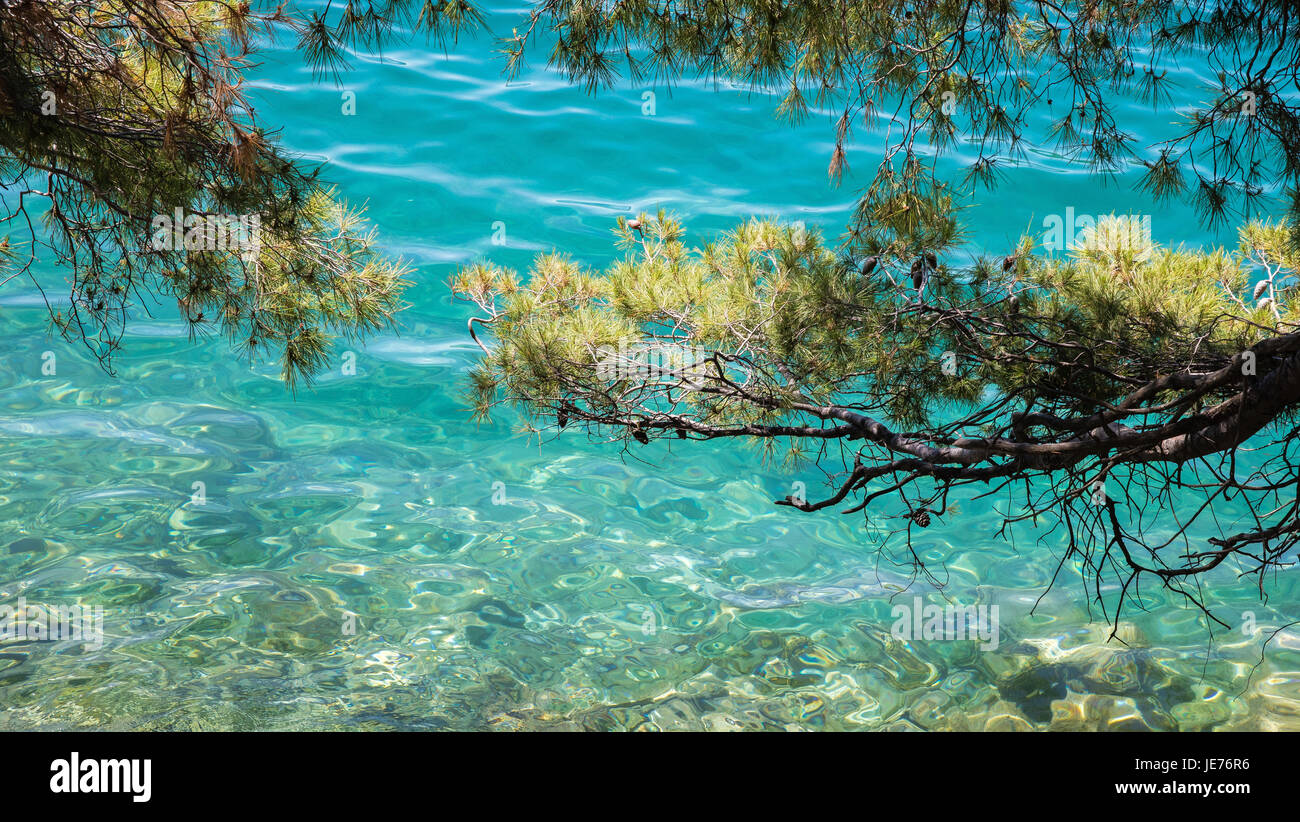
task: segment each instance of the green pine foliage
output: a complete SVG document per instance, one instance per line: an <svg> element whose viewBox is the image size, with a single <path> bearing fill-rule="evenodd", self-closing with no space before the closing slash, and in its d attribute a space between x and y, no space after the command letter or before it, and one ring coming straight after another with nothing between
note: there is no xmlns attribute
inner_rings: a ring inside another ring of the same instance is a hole
<svg viewBox="0 0 1300 822"><path fill-rule="evenodd" d="M1102 218L1095 232L1065 255L1037 254L1029 237L1006 262L982 260L961 269L939 263L919 300L905 270L883 261L865 276L860 262L828 246L818 233L757 219L740 225L713 243L691 248L679 221L663 212L640 216L635 231L621 218L615 234L627 257L596 273L557 253L539 256L526 276L484 262L462 269L451 284L456 295L478 304L496 342L474 372L474 406L483 417L499 402L515 402L539 420L566 408L593 422L653 426L732 430L749 424L798 425L805 407L834 405L877 412L904 429L930 428L984 404L1015 402L1065 415L1090 415L1158 374L1219 368L1263 339L1297 328L1296 258L1285 223L1253 221L1242 228L1239 249L1202 252L1129 242L1118 218ZM604 349L615 349L625 347L690 348L713 354L694 381L631 378L612 382L598 373ZM945 351L955 355L955 374L940 367ZM1268 297L1256 298L1254 283L1268 283Z"/></svg>
<svg viewBox="0 0 1300 822"><path fill-rule="evenodd" d="M0 5L0 173L8 183L4 225L7 253L0 263L0 278L33 276L33 261L56 262L70 273L70 302L50 313L56 331L83 342L109 368L133 308L174 298L194 335L221 332L251 356L278 356L289 387L319 371L329 354L331 336L360 337L385 325L401 307L406 265L380 255L363 217L317 181L316 172L287 157L255 119L241 88L254 30L295 24L280 11L256 12L246 3L204 2L153 3L140 0L71 0L59 3L21 2ZM156 218L171 218L179 210L184 217L257 218L257 228L238 249L198 240L160 247ZM44 292L55 284L35 282Z"/></svg>

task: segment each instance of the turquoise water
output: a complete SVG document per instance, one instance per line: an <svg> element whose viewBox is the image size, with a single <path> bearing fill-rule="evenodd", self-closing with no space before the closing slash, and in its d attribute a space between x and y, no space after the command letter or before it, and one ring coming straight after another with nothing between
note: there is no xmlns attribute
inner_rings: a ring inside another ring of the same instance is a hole
<svg viewBox="0 0 1300 822"><path fill-rule="evenodd" d="M344 374L345 348L314 389L290 397L272 364L239 362L220 339L193 343L165 305L135 323L112 378L82 349L47 336L41 304L15 280L0 295L0 600L104 607L105 643L0 642L0 728L279 729L587 728L592 729L1300 728L1300 633L1284 629L1260 656L1265 636L1300 616L1295 571L1269 580L1270 601L1229 575L1214 579L1208 600L1234 628L1251 612L1258 630L1219 632L1211 646L1199 613L1153 591L1120 625L1121 644L1069 571L1030 615L1057 566L1060 541L1020 530L1013 545L995 535L1010 500L963 502L961 513L925 531L917 546L927 564L943 563L952 601L999 606L1000 644L891 639L893 603L940 596L923 586L890 600L908 582L878 557L862 520L773 507L796 480L821 489L815 472L791 473L733 445L651 446L629 457L577 433L530 442L509 416L475 425L461 398L476 351L444 284L457 265L483 257L523 269L535 253L558 248L595 267L615 259L610 230L617 216L664 207L681 214L697 240L754 214L804 221L837 237L878 149L879 135L862 135L848 159L854 172L840 189L825 181L833 128L822 116L794 129L772 119L773 99L703 82L667 89L627 85L591 98L539 64L508 85L483 39L446 56L435 49L390 46L383 61L359 56L343 87L356 93L357 115L343 116L341 89L315 80L285 42L269 49L254 81L260 115L302 156L328 162L327 179L354 203L367 202L385 248L413 262L416 282L397 330L354 348L356 375ZM978 195L972 246L1002 253L1047 214L1146 211L1159 242L1230 242L1200 229L1190 208L1151 205L1124 185L1105 186L1048 153L1031 153L995 193ZM1151 134L1174 115L1137 104L1124 108L1131 130ZM57 375L42 374L46 351L56 355ZM654 91L654 115L643 113L644 91Z"/></svg>

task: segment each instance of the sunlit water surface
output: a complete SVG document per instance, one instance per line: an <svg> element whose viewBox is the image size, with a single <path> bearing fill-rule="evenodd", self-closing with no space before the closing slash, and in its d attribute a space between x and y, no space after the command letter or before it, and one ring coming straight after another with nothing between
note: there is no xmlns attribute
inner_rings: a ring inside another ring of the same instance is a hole
<svg viewBox="0 0 1300 822"><path fill-rule="evenodd" d="M485 257L522 268L536 252L559 248L596 267L616 258L610 231L616 217L663 206L682 215L698 241L754 213L805 222L837 237L878 150L879 133L858 140L846 186L826 185L832 125L822 116L794 129L772 119L773 99L700 83L668 89L627 85L591 98L535 63L516 83L507 83L485 41L449 57L432 48L390 48L384 62L358 57L344 87L356 93L357 115L343 116L341 90L314 79L285 43L270 49L253 92L261 115L296 153L329 163L327 176L352 202L367 202L385 247L413 261L417 281L398 329L355 348L356 375L335 367L295 400L269 365L241 363L219 339L192 344L166 305L136 324L112 378L80 348L50 337L35 293L15 280L0 293L0 600L103 607L105 643L7 641L0 645L0 728L269 729L819 729L1300 728L1300 634L1283 629L1260 658L1264 637L1299 616L1295 571L1270 578L1268 603L1228 574L1213 581L1208 600L1235 629L1209 638L1199 613L1154 590L1121 621L1119 643L1070 571L1030 614L1056 568L1061 540L1020 531L1014 546L995 534L1011 499L974 501L917 536L917 553L944 573L951 601L1000 607L998 649L970 641L902 641L891 638L892 605L939 598L878 561L861 518L802 514L771 504L803 480L813 494L824 487L816 472L790 472L734 445L654 445L630 454L572 432L540 445L517 434L515 418L474 425L461 399L475 350L443 284L458 264ZM1105 187L1050 154L1032 152L996 193L979 195L973 245L1004 254L1021 231L1051 214L1146 210L1159 242L1206 242L1189 209L1151 206L1124 186ZM1123 109L1137 135L1175 115L1135 104ZM45 266L41 272L57 294L64 273ZM42 374L46 351L56 355L57 375Z"/></svg>

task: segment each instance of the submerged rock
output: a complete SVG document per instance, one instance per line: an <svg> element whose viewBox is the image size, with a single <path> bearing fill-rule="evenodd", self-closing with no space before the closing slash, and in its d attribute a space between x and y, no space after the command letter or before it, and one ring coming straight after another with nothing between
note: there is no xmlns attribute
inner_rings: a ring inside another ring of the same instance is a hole
<svg viewBox="0 0 1300 822"><path fill-rule="evenodd" d="M1068 644L1058 639L1032 639L1019 642L1018 650L1031 652L1026 665L999 678L995 686L1004 699L1018 708L1027 720L1052 730L1178 730L1172 711L1175 706L1197 699L1185 678L1155 659L1138 627L1122 622L1115 636L1128 644L1110 638L1111 627L1088 629L1071 638Z"/></svg>

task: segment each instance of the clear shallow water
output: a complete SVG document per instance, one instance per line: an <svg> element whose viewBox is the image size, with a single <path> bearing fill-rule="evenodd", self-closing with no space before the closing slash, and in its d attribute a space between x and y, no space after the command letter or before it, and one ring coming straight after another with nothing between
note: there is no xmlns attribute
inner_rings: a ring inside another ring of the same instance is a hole
<svg viewBox="0 0 1300 822"><path fill-rule="evenodd" d="M103 606L105 644L0 642L0 728L248 729L655 728L1300 728L1300 633L1278 634L1257 670L1264 635L1300 616L1294 571L1272 579L1267 606L1247 584L1220 577L1208 594L1218 614L1234 625L1252 611L1262 631L1219 633L1212 650L1197 614L1156 593L1121 626L1127 645L1110 642L1076 579L1067 577L1029 614L1056 567L1057 542L1020 531L1015 546L996 538L998 503L963 502L961 513L925 531L918 546L926 562L946 565L951 599L1000 606L1000 647L980 652L976 643L892 640L892 603L935 593L920 587L890 602L905 582L877 560L861 520L773 507L797 479L819 489L817 476L763 464L757 453L720 446L646 448L629 457L574 433L538 446L517 435L511 418L475 426L460 399L474 348L443 284L458 264L483 256L523 268L535 252L559 248L594 266L611 261L614 217L663 206L681 213L698 240L754 213L805 221L838 236L857 189L825 185L832 125L819 117L796 129L775 123L770 99L699 83L657 92L655 116L643 116L640 86L589 97L538 67L507 86L485 46L448 57L426 49L390 48L385 64L360 57L344 85L357 93L357 116L342 116L340 90L315 81L291 51L271 49L256 81L261 115L295 152L330 162L328 177L353 202L367 202L385 245L418 266L399 329L356 349L357 375L336 368L295 400L282 389L273 366L238 363L220 340L191 345L166 306L139 322L112 378L79 349L46 336L42 310L15 281L0 294L0 601ZM1204 242L1190 209L1150 206L1126 187L1105 187L1048 155L1032 154L996 194L981 194L974 244L1000 252L1048 213L1148 210L1158 241ZM1136 104L1125 109L1138 134L1173 117ZM871 171L876 137L862 136L849 161L863 176ZM41 375L44 351L57 355L57 376ZM204 482L206 502L193 502L194 482ZM490 243L499 220L508 244Z"/></svg>

